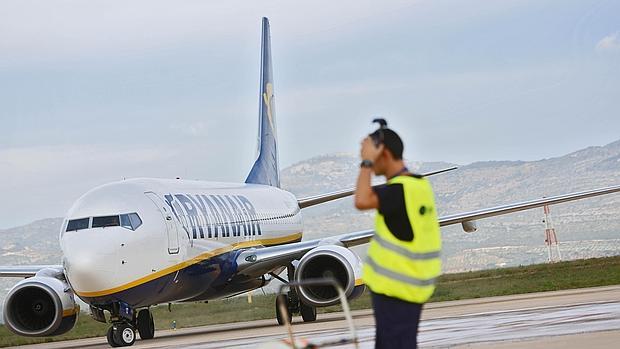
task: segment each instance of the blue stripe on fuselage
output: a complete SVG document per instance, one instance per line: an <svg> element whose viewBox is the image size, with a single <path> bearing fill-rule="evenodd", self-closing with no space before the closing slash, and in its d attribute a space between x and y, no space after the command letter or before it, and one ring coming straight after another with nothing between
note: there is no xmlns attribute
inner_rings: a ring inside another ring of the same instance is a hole
<svg viewBox="0 0 620 349"><path fill-rule="evenodd" d="M241 251L235 250L213 257L150 281L122 291L108 295L96 297L79 297L89 304L101 306L116 302L123 302L134 308L144 307L156 304L182 300L197 297L203 295L208 298L211 294L215 299L221 296L215 291L223 287L235 274L237 270L236 258Z"/></svg>

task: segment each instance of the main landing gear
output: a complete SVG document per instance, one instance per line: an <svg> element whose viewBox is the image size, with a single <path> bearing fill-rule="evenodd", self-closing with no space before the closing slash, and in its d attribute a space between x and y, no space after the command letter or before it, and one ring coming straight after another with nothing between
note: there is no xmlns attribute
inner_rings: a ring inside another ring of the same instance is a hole
<svg viewBox="0 0 620 349"><path fill-rule="evenodd" d="M112 321L112 326L108 329L106 337L109 345L112 347L119 347L130 346L134 344L136 337L136 329L142 340L146 340L154 338L155 328L152 313L147 309L142 309L132 321L125 319L115 318L118 320Z"/></svg>
<svg viewBox="0 0 620 349"><path fill-rule="evenodd" d="M155 329L153 317L152 313L147 309L143 309L138 313L137 320L137 329L142 340L146 340L154 338Z"/></svg>
<svg viewBox="0 0 620 349"><path fill-rule="evenodd" d="M316 320L317 316L316 307L307 305L301 301L295 289L291 288L287 294L281 294L276 297L276 318L279 325L283 325L286 324L286 317L288 317L288 322L291 323L293 314L299 313L301 315L304 322L312 322ZM287 267L288 280L293 280L295 271L293 264ZM286 315L281 312L280 303L283 303L287 310Z"/></svg>

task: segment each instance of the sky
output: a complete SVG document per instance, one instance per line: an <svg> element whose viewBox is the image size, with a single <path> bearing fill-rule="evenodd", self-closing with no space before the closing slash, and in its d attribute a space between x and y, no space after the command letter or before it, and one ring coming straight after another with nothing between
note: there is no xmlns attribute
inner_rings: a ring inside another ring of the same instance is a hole
<svg viewBox="0 0 620 349"><path fill-rule="evenodd" d="M405 157L411 160L444 161L460 164L489 160L534 160L562 155L591 145L604 145L620 138L620 1L464 1L272 1L160 1L156 0L54 1L3 0L0 4L0 189L0 229L25 224L37 219L63 216L76 198L96 185L131 177L169 177L238 182L243 181L256 155L260 38L260 18L267 15L271 22L279 153L282 168L317 155L332 153L357 153L360 139L372 130L370 120L382 115L405 141Z"/></svg>

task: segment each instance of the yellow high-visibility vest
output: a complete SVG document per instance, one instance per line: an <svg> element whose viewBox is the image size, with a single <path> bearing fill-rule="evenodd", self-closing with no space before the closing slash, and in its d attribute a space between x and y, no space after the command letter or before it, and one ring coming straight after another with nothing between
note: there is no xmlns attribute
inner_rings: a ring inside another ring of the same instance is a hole
<svg viewBox="0 0 620 349"><path fill-rule="evenodd" d="M425 303L434 292L436 280L441 272L441 261L440 257L441 243L440 231L432 188L427 179L403 175L388 180L387 185L402 183L407 215L413 231L413 241L401 241L391 233L386 223L383 215L377 212L375 222L375 235L370 243L367 257L363 269L363 279L366 285L375 293L380 294L415 303Z"/></svg>

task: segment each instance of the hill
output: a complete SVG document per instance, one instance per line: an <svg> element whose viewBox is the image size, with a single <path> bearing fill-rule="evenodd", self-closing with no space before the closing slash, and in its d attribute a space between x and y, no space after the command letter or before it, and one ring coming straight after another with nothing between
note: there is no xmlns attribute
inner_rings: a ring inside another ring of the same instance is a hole
<svg viewBox="0 0 620 349"><path fill-rule="evenodd" d="M518 201L616 184L620 184L620 140L605 146L591 147L559 157L534 161L496 161L478 162L463 166L455 171L431 177L436 193L440 214L449 214ZM540 263L546 261L546 251L543 241L542 209L478 221L479 231L472 234L464 233L459 226L442 228L444 244L444 272L455 272ZM620 255L620 194L552 207L552 214L565 260ZM283 187L300 197L308 196L354 186L359 161L356 155L336 154L315 157L290 166L282 170ZM60 252L57 240L62 218L40 220L24 226L0 231L0 265L60 263ZM371 228L373 224L373 213L359 212L353 208L352 199L348 198L304 210L306 239ZM409 162L410 168L418 172L423 172L448 167L455 164L439 162ZM0 283L0 299L4 296L15 280L2 279ZM355 250L363 256L365 247L359 247Z"/></svg>
<svg viewBox="0 0 620 349"><path fill-rule="evenodd" d="M601 187L620 183L620 140L604 146L591 147L559 157L534 161L496 161L478 162L463 166L455 171L431 177L436 194L439 214L450 214L546 196ZM479 231L472 234L464 233L459 226L443 228L445 270L451 272L484 269L510 265L523 265L544 262L546 258L542 220L542 210L531 210L526 212L478 221ZM620 194L553 206L551 212L564 257L570 259L615 255L620 253ZM359 161L357 156L341 154L316 157L293 165L283 170L283 187L300 197L351 187L355 182ZM307 238L325 236L373 227L373 213L356 211L349 198L305 210L305 230ZM417 172L424 172L454 165L447 163L409 162L410 168Z"/></svg>

